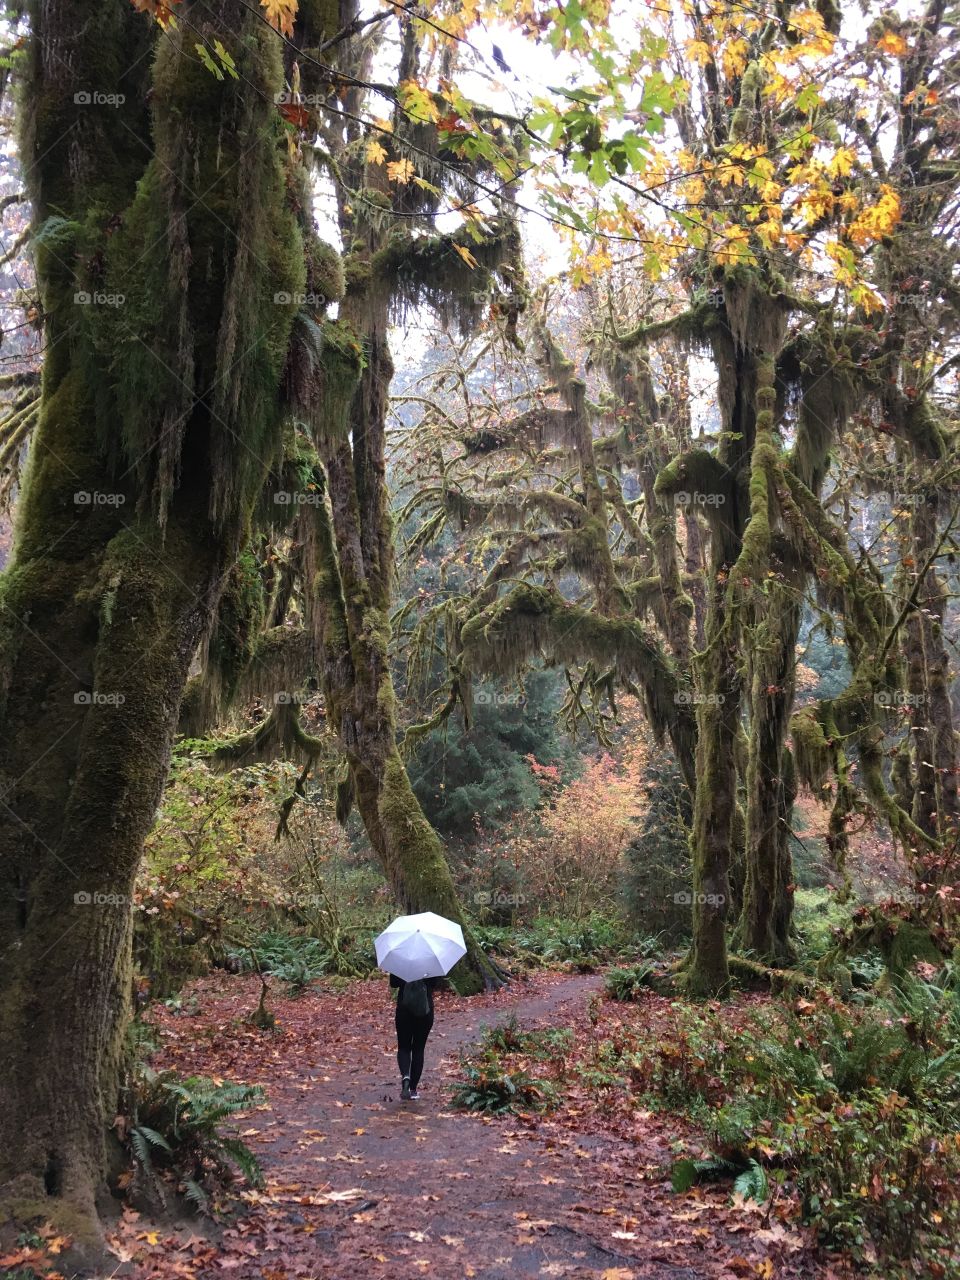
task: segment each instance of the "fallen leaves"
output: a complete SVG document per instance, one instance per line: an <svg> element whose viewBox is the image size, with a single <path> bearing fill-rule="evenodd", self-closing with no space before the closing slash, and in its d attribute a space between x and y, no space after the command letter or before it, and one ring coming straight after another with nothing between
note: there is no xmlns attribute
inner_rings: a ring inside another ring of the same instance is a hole
<svg viewBox="0 0 960 1280"><path fill-rule="evenodd" d="M286 1280L324 1280L350 1272L382 1280L402 1274L480 1276L496 1266L511 1274L519 1270L522 1250L548 1256L539 1265L542 1276L582 1274L591 1248L606 1252L610 1280L641 1280L653 1261L702 1271L705 1256L716 1260L718 1280L773 1280L765 1264L771 1258L777 1280L793 1280L807 1259L803 1237L754 1208L731 1205L729 1187L697 1187L680 1202L668 1192L663 1171L689 1130L680 1119L637 1106L600 1115L571 1070L568 1107L531 1125L516 1117L484 1119L446 1110L440 1088L414 1116L386 1089L392 1072L389 1011L385 1011L382 983L357 983L352 987L349 1020L340 999L323 992L277 1002L286 1033L269 1039L248 1034L239 1020L257 996L255 982L232 976L198 983L204 1012L188 1024L162 1008L152 1013L161 1037L160 1065L264 1085L272 1112L249 1138L265 1166L267 1186L239 1191L244 1214L215 1241L182 1240L131 1214L110 1243L117 1258L133 1263L135 1280L265 1280L268 1273ZM447 1040L431 1040L428 1070L443 1081L440 1053L474 1034L480 1010L510 1010L519 1000L510 992L468 1004L452 997L439 1012ZM548 996L585 981L546 975L536 980L540 1010ZM586 1044L592 1038L582 993L572 1007L576 1042ZM523 1208L503 1214L504 1198L518 1195ZM654 998L641 1012L656 1023L661 1007ZM411 1195L412 1160L424 1173ZM320 1261L332 1250L336 1271ZM324 1157L313 1153L313 1144L327 1144Z"/></svg>

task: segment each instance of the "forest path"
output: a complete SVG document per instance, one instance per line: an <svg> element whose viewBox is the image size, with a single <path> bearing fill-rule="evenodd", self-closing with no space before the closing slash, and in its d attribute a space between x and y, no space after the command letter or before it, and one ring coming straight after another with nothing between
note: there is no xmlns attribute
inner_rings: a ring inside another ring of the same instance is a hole
<svg viewBox="0 0 960 1280"><path fill-rule="evenodd" d="M458 1049L478 1038L483 1028L516 1017L525 1028L575 1025L578 1035L589 1034L588 1001L603 985L599 976L545 974L472 1001L440 992L419 1102L400 1102L390 999L385 980L356 983L340 993L314 990L297 999L274 998L278 1031L262 1036L241 1021L256 1004L256 981L219 975L194 985L199 1004L196 1016L158 1015L162 1041L156 1064L263 1084L269 1102L241 1120L241 1130L263 1164L267 1187L246 1196L250 1211L212 1238L187 1229L155 1240L136 1268L137 1279L235 1277L239 1280L400 1280L419 1275L445 1280L501 1280L539 1276L620 1280L733 1280L745 1277L827 1277L830 1269L813 1264L805 1250L782 1247L783 1227L757 1233L757 1216L729 1214L729 1186L677 1196L670 1189L671 1144L679 1134L671 1118L640 1111L635 1129L625 1134L573 1128L578 1111L543 1118L483 1117L449 1110L444 1085L456 1074Z"/></svg>

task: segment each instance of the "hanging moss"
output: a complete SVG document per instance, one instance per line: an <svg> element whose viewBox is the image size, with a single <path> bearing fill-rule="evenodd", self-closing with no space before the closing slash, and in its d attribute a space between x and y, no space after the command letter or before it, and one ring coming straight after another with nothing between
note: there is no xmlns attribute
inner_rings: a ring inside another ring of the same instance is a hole
<svg viewBox="0 0 960 1280"><path fill-rule="evenodd" d="M307 617L317 654L335 671L347 670L351 666L349 628L341 578L336 555L329 513L324 505L315 512L310 536L306 542L309 591L307 602Z"/></svg>
<svg viewBox="0 0 960 1280"><path fill-rule="evenodd" d="M348 767L338 779L336 785L335 814L337 822L342 826L346 826L348 819L353 807L355 796L355 784L353 772Z"/></svg>
<svg viewBox="0 0 960 1280"><path fill-rule="evenodd" d="M819 493L826 475L830 449L853 410L856 398L856 384L849 364L826 335L812 347L803 351L802 367L796 382L799 389L798 426L796 440L790 456L790 466L805 486L815 494Z"/></svg>
<svg viewBox="0 0 960 1280"><path fill-rule="evenodd" d="M695 730L691 707L682 692L676 669L655 638L634 619L604 617L595 611L570 604L557 591L523 583L464 624L461 634L464 662L472 669L502 676L515 676L528 661L541 656L570 667L589 661L600 671L614 666L621 678L641 687L652 727L657 735L669 734L689 786L694 786L693 749Z"/></svg>
<svg viewBox="0 0 960 1280"><path fill-rule="evenodd" d="M240 557L230 572L219 604L216 623L209 644L209 660L217 667L225 696L228 700L232 698L242 674L254 658L265 615L265 600L260 566L252 552L247 550Z"/></svg>
<svg viewBox="0 0 960 1280"><path fill-rule="evenodd" d="M284 373L287 404L294 417L309 429L312 443L305 448L310 449L328 440L343 440L348 434L350 409L360 382L364 359L364 353L359 339L345 323L334 321L319 322L305 310L300 310L294 319ZM305 459L304 446L298 445L295 453Z"/></svg>
<svg viewBox="0 0 960 1280"><path fill-rule="evenodd" d="M701 512L705 515L722 563L730 559L739 540L735 522L737 491L734 472L715 455L705 450L693 448L664 466L657 476L654 488L655 497L677 501L683 496L685 506Z"/></svg>
<svg viewBox="0 0 960 1280"><path fill-rule="evenodd" d="M387 287L394 318L401 323L413 309L426 305L444 320L456 324L463 333L473 330L488 301L492 274L502 262L509 242L508 227L497 224L492 233L477 242L468 234L414 236L401 230L393 233L385 246L374 253L368 260L351 256L347 261L347 287L352 293L379 284ZM458 249L465 250L471 261L465 260Z"/></svg>
<svg viewBox="0 0 960 1280"><path fill-rule="evenodd" d="M329 750L329 742L308 733L302 727L300 706L296 699L274 703L270 713L263 722L255 727L220 742L208 757L212 766L228 770L243 765L247 766L257 763L269 763L279 759L316 759Z"/></svg>
<svg viewBox="0 0 960 1280"><path fill-rule="evenodd" d="M813 707L806 707L794 714L790 722L790 731L793 742L793 753L797 774L802 783L812 790L815 794L819 794L827 776L831 761L831 755L823 728Z"/></svg>
<svg viewBox="0 0 960 1280"><path fill-rule="evenodd" d="M667 320L642 324L625 334L616 336L617 344L626 352L668 336L673 337L684 350L706 345L712 331L720 322L716 307L710 301L701 301L691 308Z"/></svg>
<svg viewBox="0 0 960 1280"><path fill-rule="evenodd" d="M928 396L924 394L917 397L910 405L903 419L905 432L918 453L936 462L949 456L951 448L956 448L956 432L949 432L945 422Z"/></svg>
<svg viewBox="0 0 960 1280"><path fill-rule="evenodd" d="M755 269L740 265L724 269L721 279L727 324L737 347L747 351L762 353L767 356L778 353L783 345L788 314L794 304L782 291L783 281L769 276L765 278Z"/></svg>
<svg viewBox="0 0 960 1280"><path fill-rule="evenodd" d="M295 309L275 300L300 294L306 285L303 243L287 188L281 122L271 103L283 80L278 45L268 30L237 44L238 80L217 81L183 45L179 27L161 41L154 74L154 99L165 116L155 124L156 153L119 228L109 239L106 254L107 291L125 297L121 315L138 340L117 342L112 324L104 327L103 340L109 347L125 465L137 468L162 520L180 472L183 451L206 453L218 479L211 489L211 514L217 521L234 520L252 501L279 446L279 385ZM213 118L231 120L232 130L178 132L167 127L168 112L194 120L205 111ZM277 145L251 148L246 138L273 134ZM223 252L223 226L235 228L234 242ZM190 194L198 189L207 193L201 202ZM263 92L250 93L250 81Z"/></svg>
<svg viewBox="0 0 960 1280"><path fill-rule="evenodd" d="M300 691L313 671L311 638L304 627L278 626L257 634L248 659L236 681L234 701L238 703L248 702L260 696L271 703L276 695L292 695Z"/></svg>

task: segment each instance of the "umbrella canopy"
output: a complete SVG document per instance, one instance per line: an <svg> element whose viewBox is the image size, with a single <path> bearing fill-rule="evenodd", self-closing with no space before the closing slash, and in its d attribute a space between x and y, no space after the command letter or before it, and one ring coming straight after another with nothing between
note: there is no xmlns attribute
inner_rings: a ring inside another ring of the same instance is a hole
<svg viewBox="0 0 960 1280"><path fill-rule="evenodd" d="M459 924L432 912L397 917L374 941L379 968L405 981L445 975L466 952L462 930Z"/></svg>

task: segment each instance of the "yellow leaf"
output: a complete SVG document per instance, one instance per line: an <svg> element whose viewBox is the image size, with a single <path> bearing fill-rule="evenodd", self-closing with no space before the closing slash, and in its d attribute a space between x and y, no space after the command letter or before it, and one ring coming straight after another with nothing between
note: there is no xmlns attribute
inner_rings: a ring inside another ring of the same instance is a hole
<svg viewBox="0 0 960 1280"><path fill-rule="evenodd" d="M453 242L452 247L466 264L472 269L476 268L479 264L473 254L464 246L454 243Z"/></svg>
<svg viewBox="0 0 960 1280"><path fill-rule="evenodd" d="M708 44L699 40L689 40L686 45L686 51L691 60L700 66L707 66L712 60L712 52Z"/></svg>
<svg viewBox="0 0 960 1280"><path fill-rule="evenodd" d="M899 57L904 56L908 51L908 45L905 39L900 35L892 31L886 31L877 42L877 48L894 56Z"/></svg>
<svg viewBox="0 0 960 1280"><path fill-rule="evenodd" d="M368 164L382 165L386 159L387 152L376 138L370 138L367 142L365 150L365 158Z"/></svg>
<svg viewBox="0 0 960 1280"><path fill-rule="evenodd" d="M849 174L856 159L856 153L851 147L841 147L836 152L828 164L828 172L835 177L843 177Z"/></svg>
<svg viewBox="0 0 960 1280"><path fill-rule="evenodd" d="M750 47L746 39L739 37L726 44L722 52L722 62L724 73L728 80L732 80L742 75L747 65L747 57Z"/></svg>
<svg viewBox="0 0 960 1280"><path fill-rule="evenodd" d="M890 186L883 184L880 189L882 193L874 206L863 209L847 230L847 236L855 244L862 246L881 239L890 234L900 219L900 203L899 196Z"/></svg>
<svg viewBox="0 0 960 1280"><path fill-rule="evenodd" d="M758 223L754 229L755 233L760 239L766 248L770 249L780 241L782 233L782 228L780 224L771 220Z"/></svg>
<svg viewBox="0 0 960 1280"><path fill-rule="evenodd" d="M297 14L298 0L261 0L261 6L265 11L265 17L270 24L283 35L287 37L292 37L294 33L294 21Z"/></svg>
<svg viewBox="0 0 960 1280"><path fill-rule="evenodd" d="M414 172L414 168L412 162L408 159L402 159L397 161L389 162L386 167L388 176L391 181L405 186L410 180Z"/></svg>
<svg viewBox="0 0 960 1280"><path fill-rule="evenodd" d="M401 106L417 122L428 122L435 123L439 120L440 112L434 97L430 92L411 78L402 82L398 87L398 94Z"/></svg>
<svg viewBox="0 0 960 1280"><path fill-rule="evenodd" d="M682 171L688 173L698 167L698 161L696 156L690 151L682 148L677 154L677 161Z"/></svg>
<svg viewBox="0 0 960 1280"><path fill-rule="evenodd" d="M851 291L851 299L867 314L885 310L883 301L874 291L863 283L854 287Z"/></svg>

